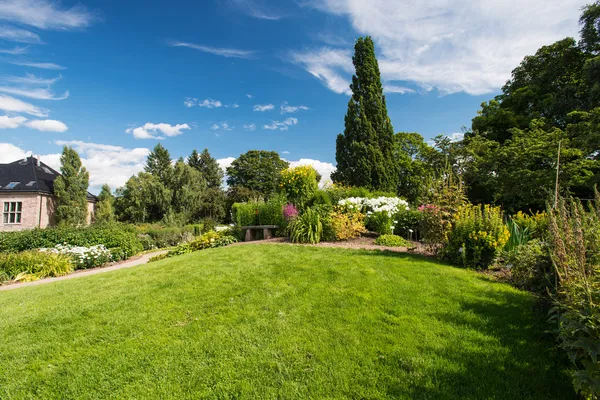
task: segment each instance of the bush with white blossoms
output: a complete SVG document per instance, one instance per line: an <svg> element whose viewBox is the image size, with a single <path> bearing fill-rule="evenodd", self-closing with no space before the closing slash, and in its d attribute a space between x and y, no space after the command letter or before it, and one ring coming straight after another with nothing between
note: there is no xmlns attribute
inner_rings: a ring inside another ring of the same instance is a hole
<svg viewBox="0 0 600 400"><path fill-rule="evenodd" d="M367 228L381 234L392 234L398 221L393 218L401 211L406 211L410 209L407 201L397 197L383 197L367 198L352 197L340 200L338 204L350 210L362 212L366 214L366 224Z"/></svg>
<svg viewBox="0 0 600 400"><path fill-rule="evenodd" d="M66 244L57 244L54 248L40 249L40 251L62 254L71 256L75 263L77 269L85 269L105 265L113 260L111 253L104 245L99 245L87 247L79 246L74 246Z"/></svg>

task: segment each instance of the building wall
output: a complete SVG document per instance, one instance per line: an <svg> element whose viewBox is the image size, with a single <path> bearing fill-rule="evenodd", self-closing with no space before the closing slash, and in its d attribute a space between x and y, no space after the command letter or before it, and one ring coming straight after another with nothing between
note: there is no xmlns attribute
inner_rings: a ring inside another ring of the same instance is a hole
<svg viewBox="0 0 600 400"><path fill-rule="evenodd" d="M32 229L37 227L46 228L55 224L55 217L56 201L54 196L35 193L0 193L0 231L16 231L28 229ZM4 224L3 219L4 202L22 202L21 224ZM88 202L87 206L88 210L87 220L87 224L91 224L95 207L95 202Z"/></svg>

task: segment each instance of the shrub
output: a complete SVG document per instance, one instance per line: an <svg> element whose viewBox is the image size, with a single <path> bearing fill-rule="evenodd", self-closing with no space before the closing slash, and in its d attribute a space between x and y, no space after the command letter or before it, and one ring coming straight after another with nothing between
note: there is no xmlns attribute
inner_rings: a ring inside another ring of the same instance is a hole
<svg viewBox="0 0 600 400"><path fill-rule="evenodd" d="M113 261L111 253L104 245L98 245L89 247L65 245L61 245L59 244L53 248L45 249L40 249L41 252L45 252L65 255L71 257L75 265L76 269L86 269L101 266Z"/></svg>
<svg viewBox="0 0 600 400"><path fill-rule="evenodd" d="M330 213L329 219L333 233L333 239L338 240L348 240L359 236L367 231L364 225L365 215L357 211L349 212L344 212L338 208ZM329 234L323 234L328 239Z"/></svg>
<svg viewBox="0 0 600 400"><path fill-rule="evenodd" d="M400 236L414 240L418 240L421 239L420 231L420 227L423 216L423 212L416 210L400 210L394 217L395 222L396 220L394 233Z"/></svg>
<svg viewBox="0 0 600 400"><path fill-rule="evenodd" d="M287 223L289 223L289 222L297 217L299 213L296 207L292 204L287 204L283 206L283 216Z"/></svg>
<svg viewBox="0 0 600 400"><path fill-rule="evenodd" d="M65 255L52 253L47 253L36 251L27 251L19 253L0 253L0 275L6 280L34 280L46 277L66 275L74 270L74 264L71 257Z"/></svg>
<svg viewBox="0 0 600 400"><path fill-rule="evenodd" d="M348 210L355 211L361 211L366 212L366 227L371 230L380 234L391 234L394 230L396 221L393 217L399 212L409 210L408 203L404 200L397 197L385 197L381 196L376 198L358 198L354 197L340 200L338 204Z"/></svg>
<svg viewBox="0 0 600 400"><path fill-rule="evenodd" d="M329 196L328 192L327 192L323 190L317 190L312 197L308 202L310 207L322 205L328 205L328 206L332 205L332 202L330 197Z"/></svg>
<svg viewBox="0 0 600 400"><path fill-rule="evenodd" d="M549 287L553 286L553 267L546 244L537 239L534 239L529 242L515 248L514 250L504 253L504 262L506 266L510 268L511 283L519 288L542 293Z"/></svg>
<svg viewBox="0 0 600 400"><path fill-rule="evenodd" d="M232 236L224 235L218 232L211 231L204 234L192 242L181 244L174 249L168 252L168 257L170 257L185 254L205 249L225 246L237 242L236 238Z"/></svg>
<svg viewBox="0 0 600 400"><path fill-rule="evenodd" d="M297 167L285 169L280 174L280 187L285 194L290 202L299 207L303 208L310 199L311 199L318 188L317 175L315 170L312 166L302 165Z"/></svg>
<svg viewBox="0 0 600 400"><path fill-rule="evenodd" d="M155 248L158 246L156 246L154 241L149 235L145 234L140 234L142 235L138 235L138 239L140 242L144 251L150 250Z"/></svg>
<svg viewBox="0 0 600 400"><path fill-rule="evenodd" d="M412 247L411 243L405 239L399 236L391 234L386 235L381 235L375 240L375 244L388 247Z"/></svg>
<svg viewBox="0 0 600 400"><path fill-rule="evenodd" d="M527 214L520 211L513 215L509 218L518 225L522 229L528 231L531 238L543 238L547 236L548 230L548 215L545 211Z"/></svg>
<svg viewBox="0 0 600 400"><path fill-rule="evenodd" d="M283 213L283 209L286 203L285 199L281 196L275 196L266 202L235 203L232 207L232 217L235 227L240 239L242 234L241 229L242 226L262 225L275 225L280 227L282 231L286 228L287 222Z"/></svg>
<svg viewBox="0 0 600 400"><path fill-rule="evenodd" d="M507 227L509 231L509 238L503 250L510 251L514 251L518 247L524 245L529 241L531 237L531 233L527 227L523 228L513 219L509 218L507 222Z"/></svg>
<svg viewBox="0 0 600 400"><path fill-rule="evenodd" d="M179 244L193 240L193 228L165 227L160 227L146 230L146 234L152 238L155 247L160 248L175 246Z"/></svg>
<svg viewBox="0 0 600 400"><path fill-rule="evenodd" d="M468 268L485 269L491 264L498 253L508 241L509 233L503 222L503 217L500 207L472 205L463 205L454 216L454 221L448 238L448 242L444 250L444 256L454 263Z"/></svg>
<svg viewBox="0 0 600 400"><path fill-rule="evenodd" d="M232 207L232 219L235 225L239 227L242 226L249 226L256 225L257 213L256 214L257 208L256 203L234 203Z"/></svg>
<svg viewBox="0 0 600 400"><path fill-rule="evenodd" d="M121 248L119 247L115 247L109 249L113 261L117 262L120 261L125 260L127 259L127 255L125 251Z"/></svg>
<svg viewBox="0 0 600 400"><path fill-rule="evenodd" d="M290 223L288 228L290 233L290 238L293 243L313 243L311 244L320 243L323 231L323 226L319 212L311 208L308 208L294 220Z"/></svg>
<svg viewBox="0 0 600 400"><path fill-rule="evenodd" d="M164 253L166 254L161 254L151 257L148 261L148 263L156 262L167 258L169 257L168 254Z"/></svg>
<svg viewBox="0 0 600 400"><path fill-rule="evenodd" d="M418 207L418 210L421 214L419 226L419 230L423 240L428 247L433 253L437 253L441 247L443 243L447 240L448 234L451 228L451 224L450 215L442 210L442 208L432 204L426 204Z"/></svg>

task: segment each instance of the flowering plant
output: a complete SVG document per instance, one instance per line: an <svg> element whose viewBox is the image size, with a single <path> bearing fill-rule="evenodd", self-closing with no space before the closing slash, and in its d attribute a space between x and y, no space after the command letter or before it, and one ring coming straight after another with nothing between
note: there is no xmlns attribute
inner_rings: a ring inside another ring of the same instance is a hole
<svg viewBox="0 0 600 400"><path fill-rule="evenodd" d="M280 187L287 196L290 202L302 208L309 199L311 198L318 188L317 175L315 169L309 165L303 165L293 168L291 168L281 171L280 182Z"/></svg>
<svg viewBox="0 0 600 400"><path fill-rule="evenodd" d="M57 244L54 248L44 248L39 251L67 255L71 257L75 263L76 269L85 269L104 265L114 260L110 251L103 245L99 245L87 247L81 246L74 246L66 244Z"/></svg>
<svg viewBox="0 0 600 400"><path fill-rule="evenodd" d="M283 215L284 217L287 222L289 222L297 217L299 213L296 207L292 204L286 204L282 207Z"/></svg>
<svg viewBox="0 0 600 400"><path fill-rule="evenodd" d="M396 227L397 221L394 217L401 211L406 211L410 209L407 201L396 197L385 197L381 196L376 198L366 198L352 197L340 200L338 204L349 211L366 213L366 226L370 229L381 234L389 234L393 232Z"/></svg>

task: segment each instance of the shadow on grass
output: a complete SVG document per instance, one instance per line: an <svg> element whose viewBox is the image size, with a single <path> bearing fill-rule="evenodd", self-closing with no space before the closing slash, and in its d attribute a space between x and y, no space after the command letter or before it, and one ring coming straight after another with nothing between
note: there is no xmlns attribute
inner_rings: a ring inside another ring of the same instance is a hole
<svg viewBox="0 0 600 400"><path fill-rule="evenodd" d="M447 365L459 366L433 371L429 380L416 380L411 387L410 399L577 399L568 371L570 366L564 352L557 348L553 337L546 332L549 328L546 313L538 307L538 300L526 292L514 290L494 290L494 285L472 296L457 296L456 301L461 305L455 312L435 312L434 318L463 332L476 330L478 334L465 346L458 343L437 350L424 346L422 353L445 360ZM391 257L401 260L425 262L457 268L422 255L384 251L363 251L365 255ZM402 396L404 385L391 383L388 387L390 396ZM474 278L495 285L504 285L483 274ZM410 369L405 360L393 360L393 354L389 361L402 368Z"/></svg>

